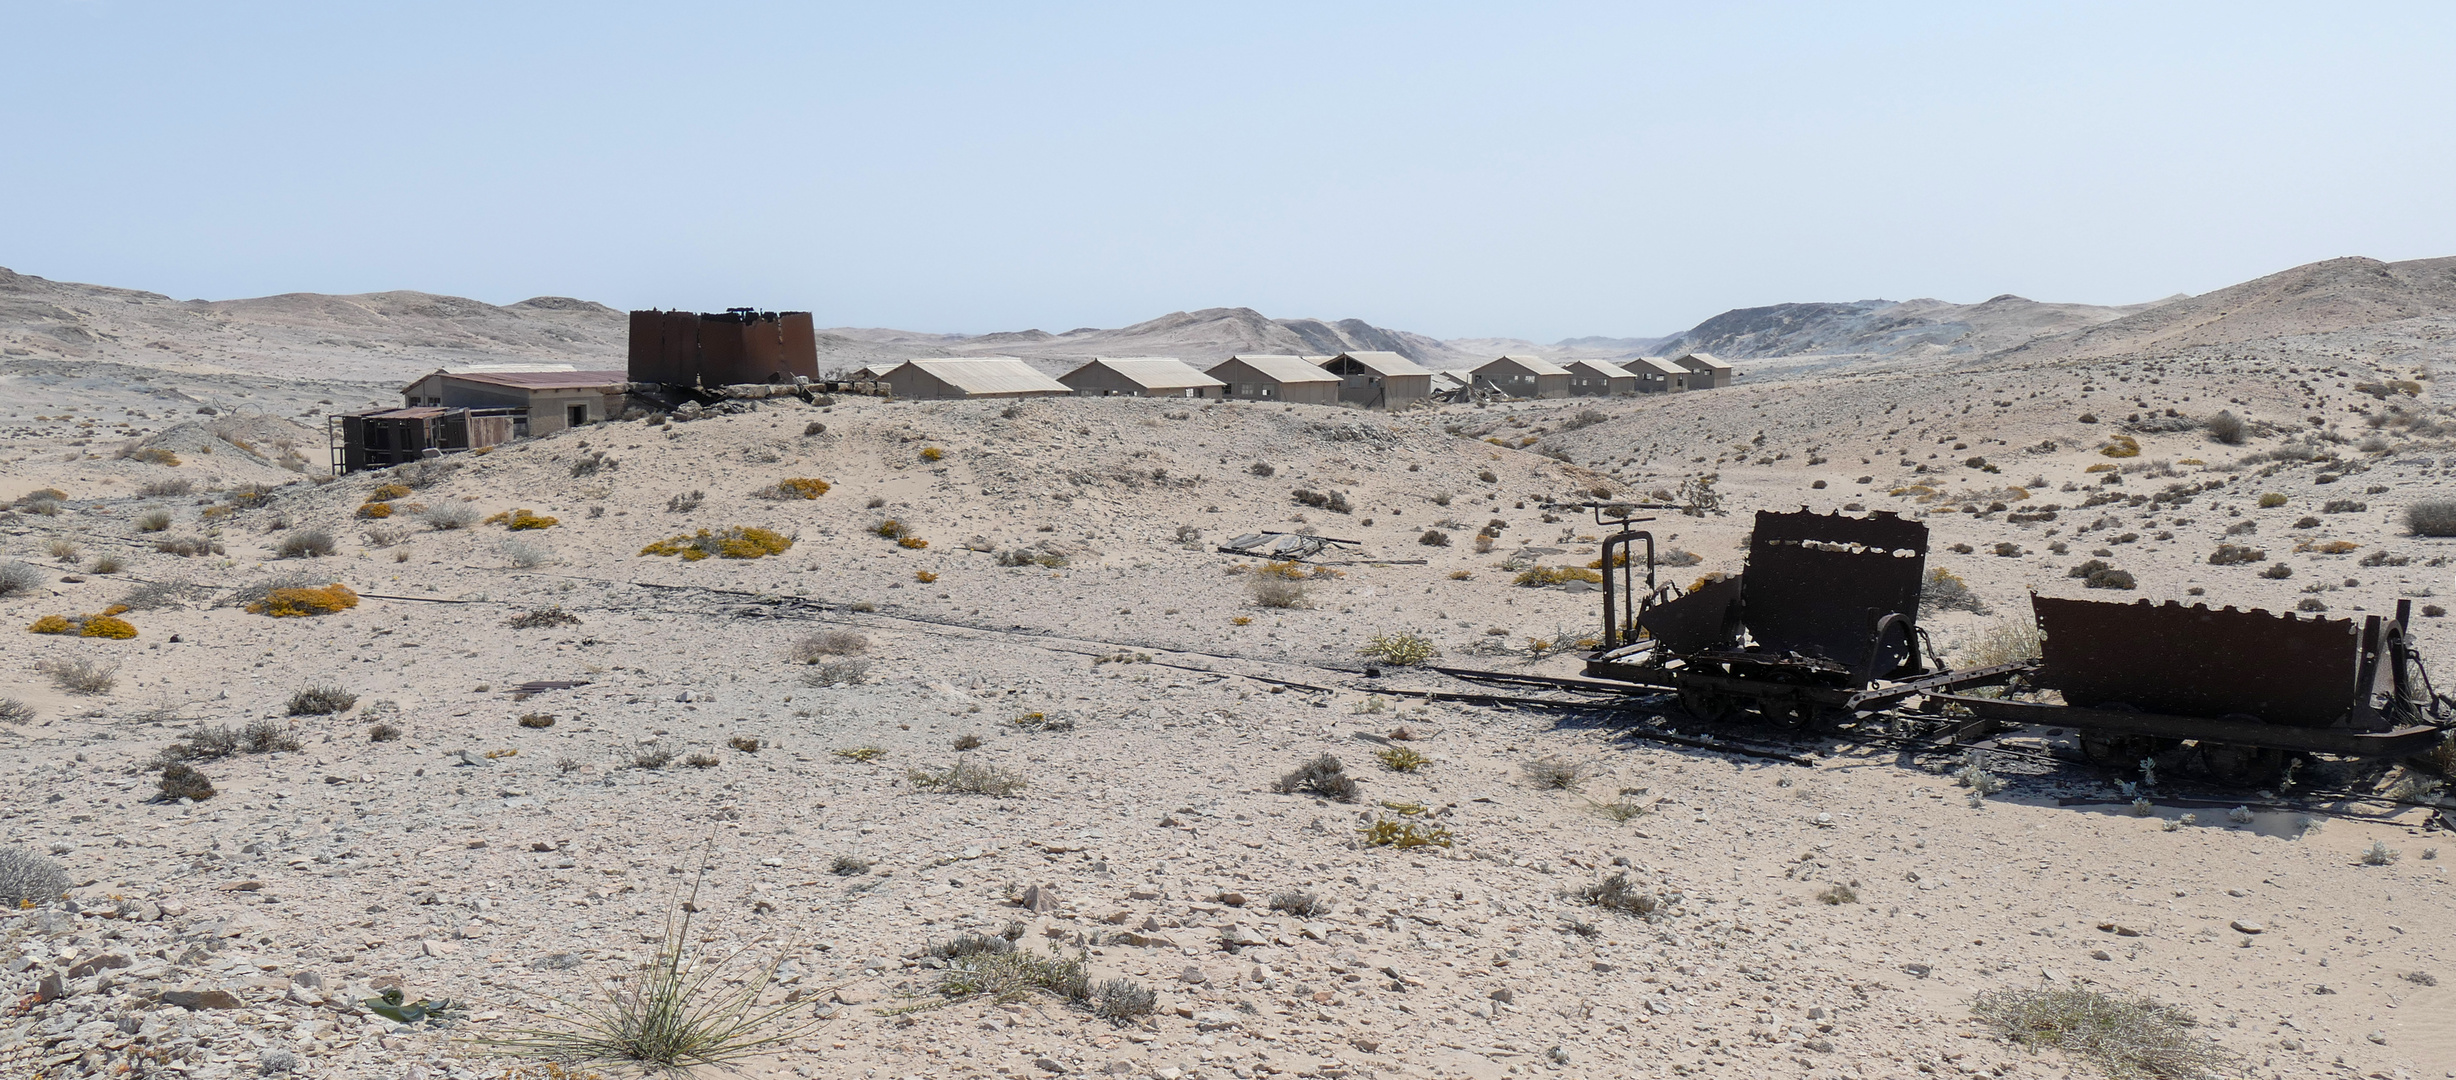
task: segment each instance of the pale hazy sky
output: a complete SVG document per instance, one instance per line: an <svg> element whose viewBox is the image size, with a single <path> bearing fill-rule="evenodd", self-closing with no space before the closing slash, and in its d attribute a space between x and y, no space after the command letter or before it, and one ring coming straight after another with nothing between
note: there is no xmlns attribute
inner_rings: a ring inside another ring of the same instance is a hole
<svg viewBox="0 0 2456 1080"><path fill-rule="evenodd" d="M1180 309L1246 305L1276 316L1352 317L1447 337L1665 334L1732 307L1796 300L2029 297L2115 303L2210 289L2319 258L2456 256L2456 3L1354 4L293 4L0 0L0 264L26 273L206 298L415 288L502 302L551 293L631 306L811 308L821 323L967 332L1122 324Z"/></svg>

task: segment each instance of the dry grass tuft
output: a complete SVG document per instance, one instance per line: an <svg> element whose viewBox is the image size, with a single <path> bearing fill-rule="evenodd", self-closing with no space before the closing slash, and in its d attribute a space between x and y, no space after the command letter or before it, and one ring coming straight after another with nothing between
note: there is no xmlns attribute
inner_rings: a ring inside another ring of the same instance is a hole
<svg viewBox="0 0 2456 1080"><path fill-rule="evenodd" d="M37 662L37 670L48 676L59 689L74 694L96 696L109 693L116 686L116 675L120 667L117 661L104 663L88 659L46 660Z"/></svg>
<svg viewBox="0 0 2456 1080"><path fill-rule="evenodd" d="M553 727L558 719L550 714L532 712L519 717L517 722L521 727L531 729L543 729Z"/></svg>
<svg viewBox="0 0 2456 1080"><path fill-rule="evenodd" d="M1607 909L1652 920L1668 914L1670 908L1680 902L1679 894L1653 891L1632 880L1626 871L1618 871L1600 881L1586 886L1570 894L1575 899Z"/></svg>
<svg viewBox="0 0 2456 1080"><path fill-rule="evenodd" d="M1342 802L1353 802L1358 793L1358 782L1345 773L1343 764L1335 756L1325 753L1305 763L1295 770L1282 776L1273 786L1273 790L1282 794L1308 792Z"/></svg>
<svg viewBox="0 0 2456 1080"><path fill-rule="evenodd" d="M2075 986L2003 989L1981 994L1970 1004L1974 1016L2012 1040L2032 1048L2050 1048L2097 1062L2114 1080L2199 1080L2234 1075L2238 1063L2231 1053L2194 1033L2198 1021L2187 1012L2141 997L2110 994Z"/></svg>
<svg viewBox="0 0 2456 1080"><path fill-rule="evenodd" d="M0 599L30 593L42 586L48 576L40 569L24 562L12 561L0 564Z"/></svg>
<svg viewBox="0 0 2456 1080"><path fill-rule="evenodd" d="M2456 536L2456 499L2420 499L2408 505L2404 514L2404 524L2413 535L2431 537Z"/></svg>
<svg viewBox="0 0 2456 1080"><path fill-rule="evenodd" d="M1416 772L1432 763L1431 759L1408 747L1390 747L1379 751L1375 755L1383 765L1393 771L1405 773Z"/></svg>
<svg viewBox="0 0 2456 1080"><path fill-rule="evenodd" d="M551 628L581 624L582 620L555 605L549 605L518 614L508 620L507 626L516 629Z"/></svg>
<svg viewBox="0 0 2456 1080"><path fill-rule="evenodd" d="M26 848L11 846L0 849L0 907L16 910L50 904L63 898L71 883L67 875L54 860Z"/></svg>
<svg viewBox="0 0 2456 1080"><path fill-rule="evenodd" d="M957 794L975 794L1009 798L1028 787L1028 781L1021 773L960 758L954 764L944 769L913 768L907 771L906 779L915 789Z"/></svg>
<svg viewBox="0 0 2456 1080"><path fill-rule="evenodd" d="M1521 772L1538 787L1549 790L1575 790L1591 775L1586 765L1548 756L1521 765Z"/></svg>
<svg viewBox="0 0 2456 1080"><path fill-rule="evenodd" d="M803 635L788 645L788 660L798 664L817 664L828 658L864 654L869 650L870 642L863 634L849 630L829 630Z"/></svg>
<svg viewBox="0 0 2456 1080"><path fill-rule="evenodd" d="M300 558L329 556L337 552L337 542L331 533L320 529L305 529L286 534L274 550L278 558Z"/></svg>
<svg viewBox="0 0 2456 1080"><path fill-rule="evenodd" d="M727 1069L747 1059L779 1050L815 1030L820 1020L787 1018L806 1007L795 997L763 1004L790 949L781 947L766 963L744 964L749 947L723 952L706 946L691 929L705 864L688 895L669 906L662 944L631 976L602 983L603 1000L587 1004L562 1002L570 1015L556 1026L515 1030L507 1037L482 1041L509 1051L556 1059L637 1069L649 1075L684 1078L700 1067Z"/></svg>
<svg viewBox="0 0 2456 1080"><path fill-rule="evenodd" d="M2003 618L1980 629L1962 647L1964 666L1974 668L2038 658L2042 654L2043 640L2035 619L2025 616L2013 616Z"/></svg>
<svg viewBox="0 0 2456 1080"><path fill-rule="evenodd" d="M1385 633L1377 631L1359 651L1360 655L1397 667L1417 666L1439 657L1442 651L1429 638L1410 632Z"/></svg>
<svg viewBox="0 0 2456 1080"><path fill-rule="evenodd" d="M320 716L344 713L356 705L358 696L334 686L312 686L295 692L288 702L287 709L290 716Z"/></svg>

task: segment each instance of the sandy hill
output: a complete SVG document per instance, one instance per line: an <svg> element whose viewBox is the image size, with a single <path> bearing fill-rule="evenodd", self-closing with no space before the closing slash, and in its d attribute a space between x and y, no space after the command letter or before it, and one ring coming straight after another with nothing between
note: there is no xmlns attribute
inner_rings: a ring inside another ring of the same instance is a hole
<svg viewBox="0 0 2456 1080"><path fill-rule="evenodd" d="M1977 304L1954 304L1932 299L1901 301L1872 300L1842 303L1794 303L1731 310L1653 345L1656 353L1670 355L1694 351L1735 359L1821 354L1926 356L1984 353L2012 347L2044 335L2058 334L2120 318L2150 305L2123 307L2043 303L2005 294Z"/></svg>
<svg viewBox="0 0 2456 1080"><path fill-rule="evenodd" d="M2456 320L2456 257L2387 263L2371 258L2347 257L2308 264L2198 296L2179 298L2003 350L2008 357L2043 359L2174 352L2328 333L2393 327L2436 337L2432 330Z"/></svg>
<svg viewBox="0 0 2456 1080"><path fill-rule="evenodd" d="M111 360L173 370L397 382L446 363L498 360L552 360L591 364L623 355L628 323L620 312L586 301L544 296L501 307L463 298L405 291L352 295L293 294L229 301L177 301L157 293L57 282L0 269L0 360Z"/></svg>

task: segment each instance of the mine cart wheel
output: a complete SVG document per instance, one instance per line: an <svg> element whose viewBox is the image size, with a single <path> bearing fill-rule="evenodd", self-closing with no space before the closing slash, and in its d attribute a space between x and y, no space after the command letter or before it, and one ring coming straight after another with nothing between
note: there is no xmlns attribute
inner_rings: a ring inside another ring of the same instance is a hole
<svg viewBox="0 0 2456 1080"><path fill-rule="evenodd" d="M1718 722L1732 711L1734 704L1730 698L1717 691L1693 688L1684 688L1679 691L1678 699L1682 709L1698 720L1709 723Z"/></svg>
<svg viewBox="0 0 2456 1080"><path fill-rule="evenodd" d="M2211 779L2218 783L2233 787L2258 788L2272 786L2285 775L2289 762L2289 752L2277 749L2229 744L2201 744L2201 760Z"/></svg>
<svg viewBox="0 0 2456 1080"><path fill-rule="evenodd" d="M1766 718L1798 731L1818 730L1829 722L1833 712L1820 703L1806 697L1798 697L1785 702L1768 701L1760 707Z"/></svg>
<svg viewBox="0 0 2456 1080"><path fill-rule="evenodd" d="M2179 741L2146 736L2084 730L2077 733L2082 754L2093 764L2117 770L2133 770L2143 758L2155 758L2170 751L2179 745ZM2105 702L2095 706L2100 712L2142 712L2137 706L2121 702Z"/></svg>

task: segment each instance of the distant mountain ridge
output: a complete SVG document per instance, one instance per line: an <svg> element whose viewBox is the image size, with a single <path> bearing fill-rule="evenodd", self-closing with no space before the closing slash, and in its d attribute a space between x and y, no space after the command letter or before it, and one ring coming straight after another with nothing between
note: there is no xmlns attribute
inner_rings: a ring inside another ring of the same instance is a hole
<svg viewBox="0 0 2456 1080"><path fill-rule="evenodd" d="M1272 318L1245 306L1179 311L1120 328L1037 329L969 335L844 326L819 332L822 371L936 355L1014 355L1056 372L1094 356L1166 355L1202 363L1241 353L1333 354L1345 351L1389 351L1434 368L1468 368L1505 353L1532 354L1562 361L1705 352L1739 361L1809 358L1793 370L1882 359L1944 358L1960 364L2109 357L2378 330L2399 349L2432 348L2456 336L2456 257L2395 262L2350 256L2308 264L2200 295L2122 306L2044 303L2008 294L1970 305L1930 299L1789 303L1728 310L1668 338L1579 336L1547 344L1506 337L1442 339L1354 319ZM504 305L415 291L338 295L302 293L223 301L177 301L157 293L55 281L0 269L0 364L105 360L166 369L235 371L352 382L402 382L447 363L556 360L586 367L623 367L629 330L626 313L592 301L546 295Z"/></svg>

